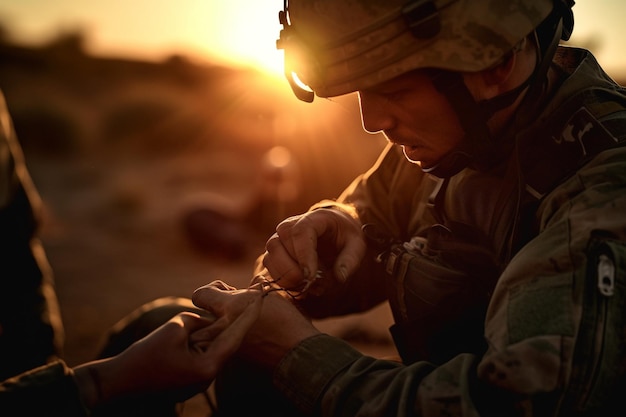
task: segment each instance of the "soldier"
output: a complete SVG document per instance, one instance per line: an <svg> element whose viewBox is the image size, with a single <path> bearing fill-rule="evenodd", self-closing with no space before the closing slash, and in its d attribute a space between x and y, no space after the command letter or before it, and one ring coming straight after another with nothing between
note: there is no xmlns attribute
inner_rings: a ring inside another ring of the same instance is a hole
<svg viewBox="0 0 626 417"><path fill-rule="evenodd" d="M36 366L40 366L61 356L64 334L63 327L54 285L53 275L38 234L39 221L41 212L41 200L27 170L21 148L15 134L3 96L0 91L0 261L3 270L0 274L0 357L0 380L17 374Z"/></svg>
<svg viewBox="0 0 626 417"><path fill-rule="evenodd" d="M568 39L573 29L572 0L289 0L279 17L284 26L277 46L285 51L285 72L297 97L306 101L358 92L363 127L369 132L382 132L390 142L374 166L351 184L336 200L321 201L304 214L283 221L268 241L254 281L275 294L266 297L260 319L246 337L237 358L217 380L219 415L435 416L452 415L611 415L626 387L626 292L626 147L626 91L607 76L588 50L559 46L560 39ZM390 328L402 362L366 357L342 341L319 332L308 319L361 312L388 300L396 323ZM195 305L218 312L229 300L230 291L210 284L195 291Z"/></svg>

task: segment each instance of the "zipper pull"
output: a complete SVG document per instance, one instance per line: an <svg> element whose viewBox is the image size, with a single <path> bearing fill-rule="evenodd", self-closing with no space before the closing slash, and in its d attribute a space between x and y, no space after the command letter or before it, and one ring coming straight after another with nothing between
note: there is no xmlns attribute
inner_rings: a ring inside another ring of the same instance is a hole
<svg viewBox="0 0 626 417"><path fill-rule="evenodd" d="M615 267L613 262L611 258L605 254L601 254L598 259L597 274L597 285L600 292L603 296L609 297L614 294L615 276Z"/></svg>

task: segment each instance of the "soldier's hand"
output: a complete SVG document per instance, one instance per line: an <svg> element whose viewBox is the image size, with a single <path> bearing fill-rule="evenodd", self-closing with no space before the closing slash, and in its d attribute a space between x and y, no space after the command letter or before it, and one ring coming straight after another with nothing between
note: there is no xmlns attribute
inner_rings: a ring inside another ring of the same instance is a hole
<svg viewBox="0 0 626 417"><path fill-rule="evenodd" d="M247 359L270 369L277 365L284 355L304 339L320 333L309 320L302 315L292 303L274 293L268 293L263 299L259 315L253 326L248 329L237 354ZM199 288L194 293L192 299L195 305L213 313L218 317L228 313L234 297L242 292L254 292L258 294L262 293L261 289L252 289L238 290L219 281L215 281L209 284Z"/></svg>
<svg viewBox="0 0 626 417"><path fill-rule="evenodd" d="M278 225L275 234L266 242L266 251L261 262L273 280L279 280L279 286L289 289L301 289L304 283L314 281L320 270L326 278L336 279L341 284L356 270L365 255L366 245L359 221L341 210L321 208L285 220Z"/></svg>

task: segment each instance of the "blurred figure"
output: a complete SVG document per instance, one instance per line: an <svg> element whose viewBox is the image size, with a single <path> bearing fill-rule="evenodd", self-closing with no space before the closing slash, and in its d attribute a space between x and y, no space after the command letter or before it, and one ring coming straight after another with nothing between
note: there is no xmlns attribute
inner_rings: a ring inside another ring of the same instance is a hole
<svg viewBox="0 0 626 417"><path fill-rule="evenodd" d="M285 217L299 196L299 173L293 156L287 148L282 146L274 146L265 153L258 168L258 174L252 183L249 196L241 201L233 201L220 194L207 193L197 196L183 208L182 222L185 234L193 246L203 254L227 261L241 261L247 254L253 235L261 234L265 236L273 231L278 221Z"/></svg>
<svg viewBox="0 0 626 417"><path fill-rule="evenodd" d="M193 306L189 299L165 298L146 304L120 321L109 333L107 342L97 360L69 368L62 358L63 328L51 270L37 235L41 202L30 177L3 97L0 92L0 260L4 270L0 275L0 413L4 416L127 416L176 416L176 404L206 390L226 359L236 351L243 337L258 316L261 302L261 291L248 291L237 294L225 309L219 311L219 318Z"/></svg>
<svg viewBox="0 0 626 417"><path fill-rule="evenodd" d="M14 131L4 98L0 91L0 264L2 268L0 275L0 380L52 361L61 355L64 336L62 322L54 286L53 274L38 236L38 229L42 207L40 198L27 170L21 149Z"/></svg>
<svg viewBox="0 0 626 417"><path fill-rule="evenodd" d="M256 187L258 187L256 201L252 203L247 215L247 223L263 231L272 231L278 222L286 217L301 194L300 189L301 185L299 168L295 157L289 149L283 146L274 146L267 151L263 157Z"/></svg>

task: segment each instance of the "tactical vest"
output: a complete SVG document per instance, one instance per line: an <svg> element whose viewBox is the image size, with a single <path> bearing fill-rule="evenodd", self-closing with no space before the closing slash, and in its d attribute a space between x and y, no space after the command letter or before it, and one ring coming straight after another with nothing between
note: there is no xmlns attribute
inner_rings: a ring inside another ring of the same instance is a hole
<svg viewBox="0 0 626 417"><path fill-rule="evenodd" d="M499 229L493 232L500 235L500 242L494 242L484 231L445 213L445 201L451 197L448 191L449 179L443 180L433 188L428 205L436 222L408 242L395 242L387 247L380 259L389 275L389 299L395 322L390 329L399 353L406 364L422 359L441 364L461 352L482 354L486 348L483 336L485 314L491 294L500 274L517 251L539 232L536 216L536 211L543 197L602 151L624 144L626 137L626 106L617 99L589 101L587 97L575 96L552 115L549 125L555 127L546 133L546 124L530 128L522 135L525 139L514 151L513 170L508 170L518 199L514 207L501 208L511 217L503 220L509 229L506 233ZM497 204L491 208L493 215L501 214ZM583 107L583 98L587 104Z"/></svg>

